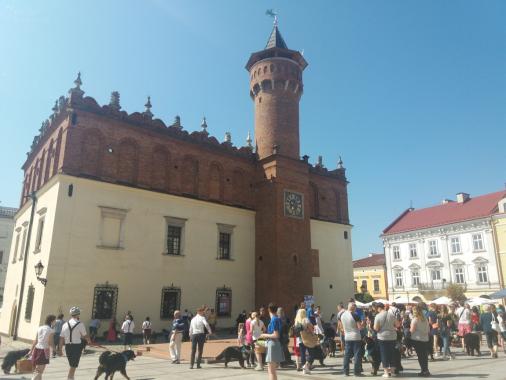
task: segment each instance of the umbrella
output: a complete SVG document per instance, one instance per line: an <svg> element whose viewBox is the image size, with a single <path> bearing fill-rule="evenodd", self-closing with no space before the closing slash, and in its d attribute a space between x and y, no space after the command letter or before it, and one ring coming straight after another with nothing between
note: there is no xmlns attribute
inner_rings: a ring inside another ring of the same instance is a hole
<svg viewBox="0 0 506 380"><path fill-rule="evenodd" d="M502 289L502 290L496 292L488 296L492 299L495 299L506 298L506 289Z"/></svg>
<svg viewBox="0 0 506 380"><path fill-rule="evenodd" d="M437 305L447 305L451 303L452 301L451 299L445 296L444 296L437 298L430 302L431 303L433 303Z"/></svg>
<svg viewBox="0 0 506 380"><path fill-rule="evenodd" d="M417 302L410 301L409 298L400 296L402 297L398 297L394 300L392 301L398 304L408 304L415 303Z"/></svg>
<svg viewBox="0 0 506 380"><path fill-rule="evenodd" d="M476 298L472 298L466 301L471 306L480 306L486 304L495 304L498 302L496 301L485 298L479 297L474 297Z"/></svg>

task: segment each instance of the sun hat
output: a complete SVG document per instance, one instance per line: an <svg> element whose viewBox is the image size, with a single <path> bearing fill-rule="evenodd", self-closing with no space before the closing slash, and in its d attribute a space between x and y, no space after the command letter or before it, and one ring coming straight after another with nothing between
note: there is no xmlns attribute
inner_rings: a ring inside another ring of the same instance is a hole
<svg viewBox="0 0 506 380"><path fill-rule="evenodd" d="M70 315L72 316L76 316L80 315L80 311L79 307L75 306L70 309Z"/></svg>

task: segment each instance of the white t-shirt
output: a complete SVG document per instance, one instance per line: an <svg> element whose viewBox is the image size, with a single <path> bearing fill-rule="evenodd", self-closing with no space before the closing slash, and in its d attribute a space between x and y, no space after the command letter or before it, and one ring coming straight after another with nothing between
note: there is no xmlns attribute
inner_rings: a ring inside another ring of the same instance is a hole
<svg viewBox="0 0 506 380"><path fill-rule="evenodd" d="M143 331L145 329L151 329L151 322L146 320L146 321L143 322L142 327Z"/></svg>
<svg viewBox="0 0 506 380"><path fill-rule="evenodd" d="M39 349L48 349L50 346L49 341L49 337L54 331L50 326L46 325L39 327L37 331L37 343L35 347Z"/></svg>
<svg viewBox="0 0 506 380"><path fill-rule="evenodd" d="M253 319L250 324L252 333L253 340L258 340L260 336L263 332L262 330L266 328L265 327L264 322L259 319Z"/></svg>
<svg viewBox="0 0 506 380"><path fill-rule="evenodd" d="M121 329L123 333L133 333L135 326L134 322L129 320L125 320L122 325Z"/></svg>
<svg viewBox="0 0 506 380"><path fill-rule="evenodd" d="M345 331L345 337L346 341L361 341L361 336L360 329L358 328L357 323L360 322L360 319L356 313L352 313L349 311L347 311L341 314L341 322L343 326L343 330Z"/></svg>
<svg viewBox="0 0 506 380"><path fill-rule="evenodd" d="M85 327L83 323L73 318L72 317L69 321L64 323L62 329L60 336L64 338L66 344L80 344L82 340L81 338L87 335ZM72 337L70 333L70 329L73 328L72 333ZM69 324L71 325L69 329Z"/></svg>
<svg viewBox="0 0 506 380"><path fill-rule="evenodd" d="M502 315L498 315L497 320L499 324L500 330L501 332L505 332L506 330L506 321L500 316Z"/></svg>
<svg viewBox="0 0 506 380"><path fill-rule="evenodd" d="M472 323L471 322L471 312L468 308L459 308L456 313L459 318L459 323L466 324Z"/></svg>

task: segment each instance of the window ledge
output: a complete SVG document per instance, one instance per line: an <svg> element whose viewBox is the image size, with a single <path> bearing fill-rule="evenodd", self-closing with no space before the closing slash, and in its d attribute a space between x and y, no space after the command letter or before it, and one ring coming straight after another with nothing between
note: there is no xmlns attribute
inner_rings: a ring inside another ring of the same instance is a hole
<svg viewBox="0 0 506 380"><path fill-rule="evenodd" d="M420 258L417 256L413 257L408 258L411 260L417 260Z"/></svg>
<svg viewBox="0 0 506 380"><path fill-rule="evenodd" d="M36 248L33 253L36 254L41 252L40 246L39 248Z"/></svg>
<svg viewBox="0 0 506 380"><path fill-rule="evenodd" d="M442 256L438 253L439 254L432 255L428 255L428 258L437 258Z"/></svg>
<svg viewBox="0 0 506 380"><path fill-rule="evenodd" d="M461 252L452 252L451 255L462 255L463 254L462 250Z"/></svg>
<svg viewBox="0 0 506 380"><path fill-rule="evenodd" d="M236 261L232 258L216 258L216 260L223 261Z"/></svg>
<svg viewBox="0 0 506 380"><path fill-rule="evenodd" d="M96 247L100 249L111 250L124 250L124 247L105 246L103 245L97 245Z"/></svg>
<svg viewBox="0 0 506 380"><path fill-rule="evenodd" d="M395 259L397 258L393 258L394 263L395 262L399 262L403 260L401 258Z"/></svg>
<svg viewBox="0 0 506 380"><path fill-rule="evenodd" d="M479 250L473 250L473 253L482 253L487 251L485 249L481 249Z"/></svg>
<svg viewBox="0 0 506 380"><path fill-rule="evenodd" d="M173 254L166 252L162 252L162 256L177 257L183 257L186 255L182 254Z"/></svg>

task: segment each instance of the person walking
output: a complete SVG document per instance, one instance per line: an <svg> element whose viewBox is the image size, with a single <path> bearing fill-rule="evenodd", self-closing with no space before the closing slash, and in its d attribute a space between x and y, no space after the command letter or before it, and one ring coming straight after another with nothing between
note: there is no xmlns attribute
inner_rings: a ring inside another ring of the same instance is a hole
<svg viewBox="0 0 506 380"><path fill-rule="evenodd" d="M206 329L209 334L213 333L204 315L205 308L201 307L202 308L197 309L197 313L192 319L190 323L189 333L191 341L191 356L190 369L194 369L195 360L195 356L197 348L198 348L197 364L196 368L200 369L202 365L200 365L202 357L204 344L206 339Z"/></svg>
<svg viewBox="0 0 506 380"><path fill-rule="evenodd" d="M341 316L341 321L346 338L345 351L343 362L343 371L345 376L349 376L350 361L353 356L354 370L354 376L363 376L361 372L362 368L362 360L361 349L362 343L361 330L363 326L359 316L356 313L356 304L352 302L349 302L347 311L343 312Z"/></svg>
<svg viewBox="0 0 506 380"><path fill-rule="evenodd" d="M384 373L382 377L391 377L395 369L393 363L393 358L397 336L397 329L400 325L400 322L392 310L387 311L384 304L380 302L376 303L377 314L374 320L374 329L377 333L377 337L379 345L382 364L384 369Z"/></svg>
<svg viewBox="0 0 506 380"><path fill-rule="evenodd" d="M313 359L311 350L305 345L301 336L305 330L307 332L310 334L314 334L314 326L307 317L307 312L305 308L302 308L297 311L296 317L294 323L294 330L297 340L298 349L300 357L303 374L311 374L311 366Z"/></svg>
<svg viewBox="0 0 506 380"><path fill-rule="evenodd" d="M71 318L63 325L60 338L60 344L61 346L65 345L65 351L69 365L68 380L74 380L74 376L80 360L82 352L86 343L91 344L90 338L87 334L85 326L80 320L80 311L79 307L71 307L70 312ZM62 355L61 350L58 354Z"/></svg>
<svg viewBox="0 0 506 380"><path fill-rule="evenodd" d="M52 327L57 317L53 315L48 315L45 320L45 324L39 327L34 341L29 354L32 358L32 362L34 369L34 375L31 380L41 380L46 365L49 364L50 352L50 346L55 353L54 336L54 331Z"/></svg>
<svg viewBox="0 0 506 380"><path fill-rule="evenodd" d="M133 335L135 324L133 321L131 314L127 314L121 328L121 330L124 336L124 350L128 349L130 350L132 349Z"/></svg>
<svg viewBox="0 0 506 380"><path fill-rule="evenodd" d="M451 359L455 359L455 355L451 353L450 346L451 330L453 325L453 321L448 309L447 305L441 305L441 312L438 318L440 336L442 340L443 346L443 360Z"/></svg>
<svg viewBox="0 0 506 380"><path fill-rule="evenodd" d="M93 318L90 322L89 326L90 334L90 338L93 343L96 339L98 332L99 327L100 329L100 320L96 318Z"/></svg>
<svg viewBox="0 0 506 380"><path fill-rule="evenodd" d="M484 305L483 307L484 311L481 315L480 321L481 325L481 329L484 333L486 337L487 345L490 350L491 358L498 358L498 332L500 329L498 320L496 310L494 305Z"/></svg>
<svg viewBox="0 0 506 380"><path fill-rule="evenodd" d="M150 322L150 318L148 315L142 325L143 339L145 345L148 344L150 344L152 332L152 323Z"/></svg>
<svg viewBox="0 0 506 380"><path fill-rule="evenodd" d="M284 361L284 357L280 341L279 340L281 335L282 325L282 321L276 314L278 307L273 302L268 305L270 320L267 330L267 333L261 334L260 339L267 339L267 346L266 363L268 363L268 370L269 380L277 380L277 368L280 363Z"/></svg>
<svg viewBox="0 0 506 380"><path fill-rule="evenodd" d="M113 343L114 341L115 343L118 338L117 325L117 321L115 316L113 316L110 321L107 335L107 341Z"/></svg>
<svg viewBox="0 0 506 380"><path fill-rule="evenodd" d="M174 311L174 317L172 325L172 329L169 346L169 349L172 360L172 364L179 364L180 360L181 346L185 327L185 323L179 310Z"/></svg>
<svg viewBox="0 0 506 380"><path fill-rule="evenodd" d="M53 340L54 338L54 343L53 358L55 358L57 354L57 352L60 352L62 348L60 344L60 336L64 322L64 316L61 312L54 323L53 329L54 331Z"/></svg>
<svg viewBox="0 0 506 380"><path fill-rule="evenodd" d="M467 302L458 309L457 309L456 313L459 319L458 322L458 334L461 338L463 351L465 352L465 348L464 337L467 334L472 332L471 319L471 309L469 304Z"/></svg>
<svg viewBox="0 0 506 380"><path fill-rule="evenodd" d="M283 354L285 359L281 365L284 366L293 364L290 352L288 348L289 342L290 341L289 334L289 330L290 322L288 318L285 314L283 308L278 307L276 314L280 319L282 323L282 327L281 334L279 340L282 346Z"/></svg>
<svg viewBox="0 0 506 380"><path fill-rule="evenodd" d="M254 312L250 312L247 319L246 320L245 325L246 335L245 340L246 338L246 343L251 349L250 358L250 362L253 367L255 364L255 357L253 340L251 324L252 320L252 313Z"/></svg>
<svg viewBox="0 0 506 380"><path fill-rule="evenodd" d="M419 374L420 377L429 377L430 373L428 367L429 337L430 329L429 322L425 316L423 311L419 305L416 305L413 309L413 316L410 330L412 343L416 352L421 370Z"/></svg>
<svg viewBox="0 0 506 380"><path fill-rule="evenodd" d="M251 324L252 335L253 345L255 348L255 344L265 330L265 326L258 313L254 311L251 316L252 319ZM263 371L263 365L262 354L255 349L256 360L257 358L257 364L255 370L259 371Z"/></svg>

